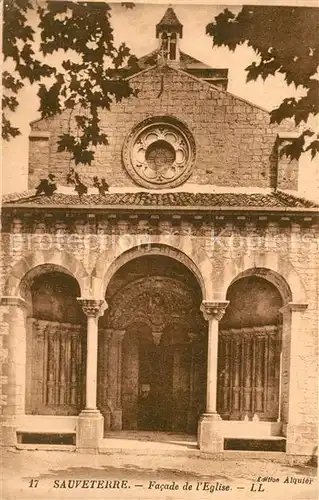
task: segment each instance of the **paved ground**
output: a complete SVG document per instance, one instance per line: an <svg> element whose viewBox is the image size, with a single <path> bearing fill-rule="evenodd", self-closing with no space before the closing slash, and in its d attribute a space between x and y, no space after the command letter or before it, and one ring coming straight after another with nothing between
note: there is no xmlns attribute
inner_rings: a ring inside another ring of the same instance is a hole
<svg viewBox="0 0 319 500"><path fill-rule="evenodd" d="M303 500L318 498L316 471L312 466L289 466L268 461L227 459L217 461L188 456L136 455L133 451L128 454L90 455L64 451L7 451L2 454L2 467L3 484L0 493L1 500L15 500L40 499L44 500L67 499L87 499L133 500L159 498L177 500L184 499L205 500L211 498L225 499L288 500L298 499ZM265 479L272 478L268 481L258 481L259 476Z"/></svg>
<svg viewBox="0 0 319 500"><path fill-rule="evenodd" d="M181 452L185 454L188 452L194 452L198 450L197 441L196 436L184 434L167 433L151 431L113 431L105 434L102 446L106 450L113 450L120 449L127 452L138 449L140 453L144 454L150 452L163 453L167 452L172 453L176 453Z"/></svg>

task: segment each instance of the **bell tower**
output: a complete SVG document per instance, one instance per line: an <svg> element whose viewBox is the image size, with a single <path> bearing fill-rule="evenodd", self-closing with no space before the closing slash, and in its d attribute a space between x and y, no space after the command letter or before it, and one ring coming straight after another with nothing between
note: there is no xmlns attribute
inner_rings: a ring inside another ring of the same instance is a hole
<svg viewBox="0 0 319 500"><path fill-rule="evenodd" d="M159 40L159 51L158 53L159 61L164 64L166 63L171 64L178 63L180 54L179 47L179 42L183 35L183 26L178 19L173 9L174 8L169 7L166 11L163 17L160 22L156 26L156 36Z"/></svg>

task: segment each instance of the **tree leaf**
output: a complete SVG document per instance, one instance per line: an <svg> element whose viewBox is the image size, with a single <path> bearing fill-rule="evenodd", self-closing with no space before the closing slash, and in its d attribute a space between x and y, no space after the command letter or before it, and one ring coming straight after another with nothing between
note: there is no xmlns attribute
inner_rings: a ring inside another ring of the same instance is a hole
<svg viewBox="0 0 319 500"><path fill-rule="evenodd" d="M265 81L270 75L282 74L287 84L293 84L297 87L302 87L306 92L305 96L298 98L287 98L275 109L271 113L271 123L279 123L288 118L294 119L296 125L307 121L310 115L317 116L319 111L319 86L317 73L319 64L319 38L318 34L319 18L319 9L306 7L244 6L237 15L226 9L214 18L216 19L206 26L206 32L210 35L215 46L225 46L233 51L239 46L246 43L253 49L259 58L258 62L253 62L246 68L247 74L247 81L255 81L260 77ZM302 135L300 141L296 141L285 148L285 154L291 154L291 158L295 159L304 151ZM316 154L316 142L310 150L312 155Z"/></svg>

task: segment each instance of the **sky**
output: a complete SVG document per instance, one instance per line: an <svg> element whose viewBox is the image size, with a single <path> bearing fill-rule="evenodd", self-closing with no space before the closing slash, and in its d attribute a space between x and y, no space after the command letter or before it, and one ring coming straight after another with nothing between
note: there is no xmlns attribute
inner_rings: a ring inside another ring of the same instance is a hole
<svg viewBox="0 0 319 500"><path fill-rule="evenodd" d="M206 25L226 7L226 5L193 5L189 2L185 4L171 4L184 28L180 49L213 67L229 69L229 78L228 91L258 105L270 110L281 102L283 98L297 94L294 86L287 87L282 76L269 77L264 84L260 78L257 82L246 83L246 75L245 68L257 59L252 49L247 46L243 46L232 52L225 48L213 48L211 38L205 34ZM15 125L19 126L22 133L20 137L3 144L2 168L3 172L3 193L27 189L28 136L30 130L29 123L38 118L37 107L36 86L29 86L20 93L20 105L14 116ZM112 25L114 29L115 41L119 43L125 41L135 55L141 56L156 48L158 41L155 36L155 26L165 13L168 3L143 4L136 2L134 9L125 9L118 3L110 4L112 8ZM318 198L319 170L318 161L310 161L310 156L304 155L300 162L299 194L312 199ZM228 5L227 7L235 13L242 9L240 5Z"/></svg>

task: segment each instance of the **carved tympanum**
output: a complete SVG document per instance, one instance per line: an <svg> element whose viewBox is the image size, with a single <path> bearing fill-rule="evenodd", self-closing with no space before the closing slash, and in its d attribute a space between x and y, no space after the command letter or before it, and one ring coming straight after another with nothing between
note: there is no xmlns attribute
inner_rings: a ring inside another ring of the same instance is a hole
<svg viewBox="0 0 319 500"><path fill-rule="evenodd" d="M199 306L197 305L193 295L189 289L173 279L153 276L139 280L133 282L121 289L113 297L110 301L109 317L110 325L115 328L127 328L130 323L140 321L149 325L152 330L157 332L162 331L171 323L178 323L182 322L188 325L190 330L198 331L198 318L200 318Z"/></svg>

